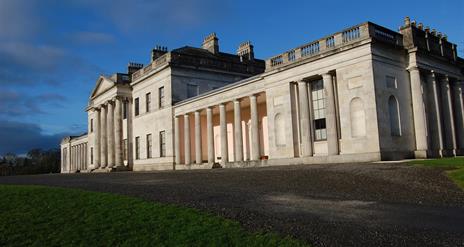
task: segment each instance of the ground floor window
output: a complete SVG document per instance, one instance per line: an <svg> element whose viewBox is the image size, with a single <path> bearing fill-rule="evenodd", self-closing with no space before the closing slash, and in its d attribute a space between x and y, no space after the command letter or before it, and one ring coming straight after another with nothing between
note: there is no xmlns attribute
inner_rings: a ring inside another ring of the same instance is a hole
<svg viewBox="0 0 464 247"><path fill-rule="evenodd" d="M165 131L160 131L159 135L160 151L160 157L165 157L166 155L166 140Z"/></svg>
<svg viewBox="0 0 464 247"><path fill-rule="evenodd" d="M326 105L325 98L325 92L323 82L323 80L316 80L311 83L312 110L313 110L314 137L316 141L322 140L326 140L327 136L326 123L325 109Z"/></svg>
<svg viewBox="0 0 464 247"><path fill-rule="evenodd" d="M146 139L147 158L152 158L152 136L151 134L147 134Z"/></svg>
<svg viewBox="0 0 464 247"><path fill-rule="evenodd" d="M128 154L128 144L127 139L124 139L123 142L123 146L124 150L123 155L123 160L127 160Z"/></svg>
<svg viewBox="0 0 464 247"><path fill-rule="evenodd" d="M140 137L136 137L135 140L135 157L137 160L140 159Z"/></svg>

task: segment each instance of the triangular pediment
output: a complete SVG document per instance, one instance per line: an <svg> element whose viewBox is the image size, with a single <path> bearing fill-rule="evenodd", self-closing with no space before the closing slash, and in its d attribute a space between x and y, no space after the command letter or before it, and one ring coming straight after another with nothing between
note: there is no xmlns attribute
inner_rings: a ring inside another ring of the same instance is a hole
<svg viewBox="0 0 464 247"><path fill-rule="evenodd" d="M103 93L109 89L110 88L114 86L115 82L103 76L100 76L97 81L94 90L92 91L91 98L93 98Z"/></svg>

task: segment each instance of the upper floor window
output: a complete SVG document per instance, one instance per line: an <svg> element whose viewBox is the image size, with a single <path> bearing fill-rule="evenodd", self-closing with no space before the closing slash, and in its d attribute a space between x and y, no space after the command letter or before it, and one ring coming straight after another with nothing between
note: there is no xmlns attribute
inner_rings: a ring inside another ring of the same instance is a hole
<svg viewBox="0 0 464 247"><path fill-rule="evenodd" d="M165 86L159 88L159 108L161 108L165 106L165 101L164 103L165 99L164 87Z"/></svg>
<svg viewBox="0 0 464 247"><path fill-rule="evenodd" d="M92 134L93 130L93 119L90 119L90 131Z"/></svg>
<svg viewBox="0 0 464 247"><path fill-rule="evenodd" d="M321 140L326 140L327 136L326 124L325 107L325 92L323 84L323 80L318 80L311 83L311 88L312 104L314 124L314 136L316 141Z"/></svg>
<svg viewBox="0 0 464 247"><path fill-rule="evenodd" d="M199 93L199 87L198 85L188 84L187 85L187 98L194 97L198 95Z"/></svg>
<svg viewBox="0 0 464 247"><path fill-rule="evenodd" d="M150 112L151 98L151 93L147 93L146 96L145 105L146 103L146 112Z"/></svg>
<svg viewBox="0 0 464 247"><path fill-rule="evenodd" d="M138 116L139 114L139 98L135 98L134 103L134 112L135 116Z"/></svg>

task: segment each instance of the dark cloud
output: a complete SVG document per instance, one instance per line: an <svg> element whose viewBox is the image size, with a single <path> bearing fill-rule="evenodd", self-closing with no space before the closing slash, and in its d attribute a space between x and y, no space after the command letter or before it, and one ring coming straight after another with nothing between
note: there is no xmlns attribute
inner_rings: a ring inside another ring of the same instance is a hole
<svg viewBox="0 0 464 247"><path fill-rule="evenodd" d="M0 118L0 156L8 152L12 152L18 154L23 154L30 150L34 148L50 149L51 148L59 148L60 140L65 136L69 136L69 133L63 133L51 135L47 135L42 133L42 129L37 124L27 123L13 121L1 120Z"/></svg>
<svg viewBox="0 0 464 247"><path fill-rule="evenodd" d="M0 92L0 116L16 117L25 115L46 114L46 112L43 108L52 106L55 107L63 107L62 103L66 102L66 98L62 95L51 93L47 93L30 96L19 93L17 91L5 90Z"/></svg>

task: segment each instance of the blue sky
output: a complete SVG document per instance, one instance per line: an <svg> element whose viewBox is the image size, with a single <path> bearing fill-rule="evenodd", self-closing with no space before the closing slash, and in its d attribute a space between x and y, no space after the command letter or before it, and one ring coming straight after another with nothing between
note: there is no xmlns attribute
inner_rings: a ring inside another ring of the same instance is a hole
<svg viewBox="0 0 464 247"><path fill-rule="evenodd" d="M90 93L99 74L111 74L115 72L124 72L129 61L148 64L151 49L156 45L162 45L172 49L187 45L200 47L203 37L214 31L219 36L220 51L234 53L241 41L251 40L255 47L255 56L263 59L353 25L366 21L371 21L395 30L402 24L405 15L448 35L450 41L457 44L462 57L464 46L464 0L435 1L425 0L395 1L252 1L236 0L232 1L204 0L193 1L167 0L102 0L0 0L0 155L10 151L21 154L34 147L43 148L57 147L61 138L66 135L75 135L86 131L86 114L84 110Z"/></svg>

